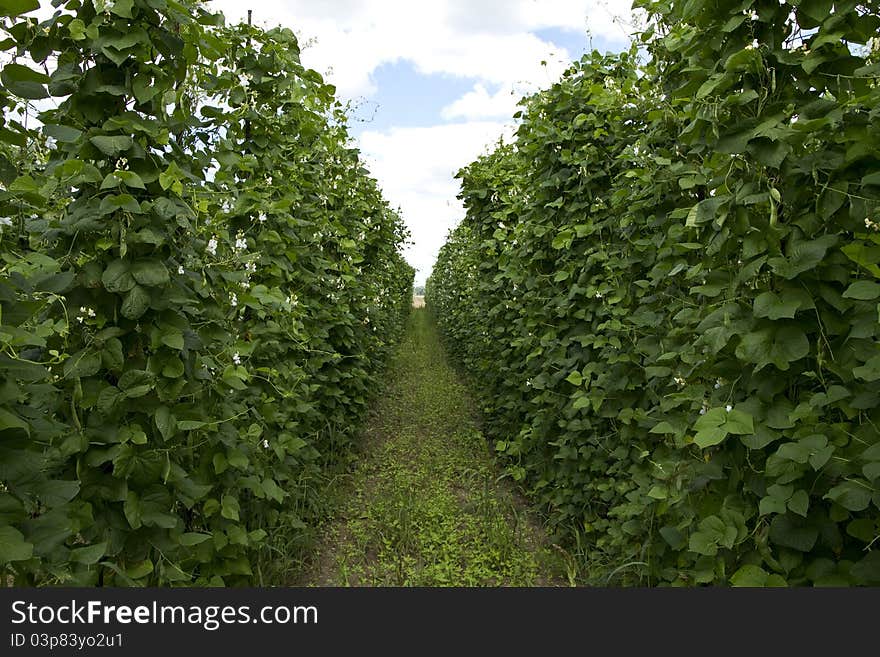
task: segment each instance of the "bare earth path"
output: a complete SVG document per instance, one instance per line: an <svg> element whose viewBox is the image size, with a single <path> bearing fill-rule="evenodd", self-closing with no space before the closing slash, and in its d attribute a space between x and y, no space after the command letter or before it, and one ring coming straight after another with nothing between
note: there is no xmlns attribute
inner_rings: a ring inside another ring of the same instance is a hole
<svg viewBox="0 0 880 657"><path fill-rule="evenodd" d="M414 308L405 337L389 373L389 384L365 430L358 465L340 492L340 513L326 526L316 557L299 585L334 586L434 586L559 585L564 580L558 575L559 561L542 531L500 477L485 441L477 427L469 393L448 363L427 310Z"/></svg>

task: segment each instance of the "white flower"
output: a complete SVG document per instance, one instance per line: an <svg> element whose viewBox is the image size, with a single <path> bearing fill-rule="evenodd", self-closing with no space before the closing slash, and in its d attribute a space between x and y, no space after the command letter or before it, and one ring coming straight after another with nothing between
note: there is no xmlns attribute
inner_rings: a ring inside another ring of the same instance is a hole
<svg viewBox="0 0 880 657"><path fill-rule="evenodd" d="M235 247L236 250L246 250L248 245L243 233L239 232L236 236Z"/></svg>
<svg viewBox="0 0 880 657"><path fill-rule="evenodd" d="M235 307L238 305L238 300L237 295L236 293L232 293L231 299L230 301L232 306Z"/></svg>
<svg viewBox="0 0 880 657"><path fill-rule="evenodd" d="M242 287L247 290L248 289L249 289L251 285L249 281L246 280L242 282Z"/></svg>
<svg viewBox="0 0 880 657"><path fill-rule="evenodd" d="M262 444L262 445L264 449L268 449L270 445L267 439L263 439Z"/></svg>
<svg viewBox="0 0 880 657"><path fill-rule="evenodd" d="M603 296L600 291L596 291L595 296L595 298L599 299L603 298Z"/></svg>
<svg viewBox="0 0 880 657"><path fill-rule="evenodd" d="M732 405L728 405L730 404L726 405L725 409L727 412L731 412L732 410Z"/></svg>
<svg viewBox="0 0 880 657"><path fill-rule="evenodd" d="M704 407L702 407L699 412L700 415L705 415L706 411L706 408Z"/></svg>
<svg viewBox="0 0 880 657"><path fill-rule="evenodd" d="M232 357L233 362L236 366L241 364L241 360L239 352L235 352Z"/></svg>
<svg viewBox="0 0 880 657"><path fill-rule="evenodd" d="M265 223L267 221L267 217L266 214L261 212L258 217L258 221L261 223Z"/></svg>
<svg viewBox="0 0 880 657"><path fill-rule="evenodd" d="M212 236L208 243L207 247L207 251L210 255L215 256L217 251L218 244L216 236Z"/></svg>
<svg viewBox="0 0 880 657"><path fill-rule="evenodd" d="M96 314L94 310L90 308L89 307L87 314L89 318L92 318L96 317Z"/></svg>
<svg viewBox="0 0 880 657"><path fill-rule="evenodd" d="M12 226L12 221L10 218L6 217L0 217L0 225L7 226Z"/></svg>
<svg viewBox="0 0 880 657"><path fill-rule="evenodd" d="M721 380L719 379L717 379L714 385L714 387L716 390L720 388L721 386Z"/></svg>
<svg viewBox="0 0 880 657"><path fill-rule="evenodd" d="M682 387L686 384L686 380L683 378L678 376L674 376L676 377L673 377L674 384L675 382L678 386Z"/></svg>
<svg viewBox="0 0 880 657"><path fill-rule="evenodd" d="M185 271L183 266L182 265L178 267L178 274L180 275L184 275Z"/></svg>
<svg viewBox="0 0 880 657"><path fill-rule="evenodd" d="M529 379L526 381L526 385L529 387L531 387L533 384L531 379Z"/></svg>

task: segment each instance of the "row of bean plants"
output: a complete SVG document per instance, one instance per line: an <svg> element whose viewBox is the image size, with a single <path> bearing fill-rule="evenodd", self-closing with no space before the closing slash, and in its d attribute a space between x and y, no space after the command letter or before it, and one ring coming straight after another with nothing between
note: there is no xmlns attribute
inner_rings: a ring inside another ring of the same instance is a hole
<svg viewBox="0 0 880 657"><path fill-rule="evenodd" d="M298 42L290 30L232 26L194 0L54 0L51 18L35 19L36 0L0 1L4 54L0 93L0 275L0 577L17 585L225 585L281 583L327 508L320 489L328 470L344 461L409 309L413 272L398 253L407 231L367 172L347 131L345 115L332 86L300 63Z"/></svg>
<svg viewBox="0 0 880 657"><path fill-rule="evenodd" d="M880 585L880 112L880 11L875 3L831 0L637 0L650 22L627 53L587 55L550 88L523 100L517 138L459 172L467 216L445 244L428 285L428 304L436 314L451 351L483 391L489 433L512 473L542 505L588 583L667 585Z"/></svg>

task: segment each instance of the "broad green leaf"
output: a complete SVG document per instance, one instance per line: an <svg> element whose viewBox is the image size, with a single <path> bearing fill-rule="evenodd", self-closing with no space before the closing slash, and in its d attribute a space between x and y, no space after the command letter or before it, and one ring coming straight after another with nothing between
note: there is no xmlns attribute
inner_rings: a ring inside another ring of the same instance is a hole
<svg viewBox="0 0 880 657"><path fill-rule="evenodd" d="M837 503L850 511L857 512L864 511L870 505L872 496L874 492L872 488L866 482L850 481L844 481L830 490L824 497Z"/></svg>
<svg viewBox="0 0 880 657"><path fill-rule="evenodd" d="M90 138L90 142L98 148L104 154L110 156L115 156L130 149L133 143L131 137L123 135L118 135L114 136L96 136Z"/></svg>
<svg viewBox="0 0 880 657"><path fill-rule="evenodd" d="M137 283L147 286L161 286L170 282L170 276L168 270L162 262L158 260L142 260L134 263L131 272L134 279Z"/></svg>
<svg viewBox="0 0 880 657"><path fill-rule="evenodd" d="M704 448L720 444L727 437L728 433L721 427L711 427L698 430L694 437L694 443L701 448Z"/></svg>
<svg viewBox="0 0 880 657"><path fill-rule="evenodd" d="M824 258L829 248L837 243L838 238L834 235L826 235L815 240L790 243L785 257L776 257L768 259L768 264L774 272L786 279L792 279L804 272L814 269Z"/></svg>
<svg viewBox="0 0 880 657"><path fill-rule="evenodd" d="M129 370L122 375L118 382L118 387L125 392L125 395L130 398L136 398L141 397L149 393L153 388L155 381L153 375L146 371L142 370Z"/></svg>
<svg viewBox="0 0 880 657"><path fill-rule="evenodd" d="M745 565L738 569L731 577L731 584L735 587L763 587L767 584L768 573L758 566L750 565Z"/></svg>
<svg viewBox="0 0 880 657"><path fill-rule="evenodd" d="M131 272L131 264L124 260L119 259L109 263L101 278L103 284L106 290L110 292L121 293L130 291L136 285L135 280Z"/></svg>
<svg viewBox="0 0 880 657"><path fill-rule="evenodd" d="M57 141L63 143L73 143L82 135L82 131L69 126L47 124L43 126L43 132L48 136L53 138Z"/></svg>
<svg viewBox="0 0 880 657"><path fill-rule="evenodd" d="M96 374L100 371L102 363L102 356L100 352L88 348L82 350L71 356L64 362L63 370L66 378L88 377Z"/></svg>
<svg viewBox="0 0 880 657"><path fill-rule="evenodd" d="M40 5L39 0L0 0L0 16L15 17L22 14L39 9Z"/></svg>
<svg viewBox="0 0 880 657"><path fill-rule="evenodd" d="M167 406L159 406L154 413L154 419L156 426L163 438L167 441L174 435L176 428L176 420Z"/></svg>
<svg viewBox="0 0 880 657"><path fill-rule="evenodd" d="M736 409L733 409L727 413L727 417L723 427L728 433L739 435L749 435L754 433L753 417L747 413Z"/></svg>
<svg viewBox="0 0 880 657"><path fill-rule="evenodd" d="M789 369L790 363L808 355L810 347L809 341L801 329L794 326L785 326L778 328L767 328L745 334L736 349L736 356L742 360L756 365L756 372L770 364L774 364L778 369L785 371Z"/></svg>
<svg viewBox="0 0 880 657"><path fill-rule="evenodd" d="M571 384L575 386L581 386L583 382L583 378L580 372L576 371L572 371L566 378L565 380Z"/></svg>
<svg viewBox="0 0 880 657"><path fill-rule="evenodd" d="M13 433L19 431L30 437L30 425L18 416L7 410L1 407L0 408L0 434L7 432Z"/></svg>
<svg viewBox="0 0 880 657"><path fill-rule="evenodd" d="M773 292L764 292L756 297L754 303L754 315L757 317L766 317L772 320L784 318L793 318L800 305L800 301L796 299L791 299L785 300Z"/></svg>
<svg viewBox="0 0 880 657"><path fill-rule="evenodd" d="M802 518L789 514L775 516L771 522L770 531L770 539L778 545L791 548L803 552L808 552L813 549L819 535L819 530Z"/></svg>
<svg viewBox="0 0 880 657"><path fill-rule="evenodd" d="M851 284L843 294L844 298L849 298L868 301L874 300L880 297L880 284L869 281L858 281Z"/></svg>
<svg viewBox="0 0 880 657"><path fill-rule="evenodd" d="M17 63L7 63L0 72L0 80L5 88L15 95L25 99L37 100L47 98L49 94L45 87L49 80L49 76L44 73L36 71Z"/></svg>
<svg viewBox="0 0 880 657"><path fill-rule="evenodd" d="M239 503L236 497L232 495L223 495L221 502L221 516L231 520L238 521L239 519L240 508Z"/></svg>
<svg viewBox="0 0 880 657"><path fill-rule="evenodd" d="M25 540L23 534L16 529L10 526L2 526L0 529L0 563L5 564L20 561L24 561L30 559L33 554L33 545Z"/></svg>
<svg viewBox="0 0 880 657"><path fill-rule="evenodd" d="M869 359L864 365L853 368L853 374L858 378L865 381L872 382L880 379L880 354Z"/></svg>
<svg viewBox="0 0 880 657"><path fill-rule="evenodd" d="M128 319L135 320L140 318L150 306L151 301L149 293L142 287L137 285L128 292L123 301L120 311L122 315Z"/></svg>
<svg viewBox="0 0 880 657"><path fill-rule="evenodd" d="M179 535L179 543L184 546L189 547L200 544L212 538L211 534L190 532Z"/></svg>
<svg viewBox="0 0 880 657"><path fill-rule="evenodd" d="M132 18L132 10L134 6L134 0L113 0L112 4L109 8L110 12L118 16L125 18Z"/></svg>
<svg viewBox="0 0 880 657"><path fill-rule="evenodd" d="M135 214L141 214L143 211L137 200L129 194L110 195L102 199L99 210L102 216L119 210L123 210Z"/></svg>
<svg viewBox="0 0 880 657"><path fill-rule="evenodd" d="M106 553L108 542L103 542L89 546L73 549L70 554L69 558L71 562L87 565L93 565L99 562Z"/></svg>
<svg viewBox="0 0 880 657"><path fill-rule="evenodd" d="M134 580L142 579L153 572L154 568L152 561L146 559L129 568L125 571L127 576Z"/></svg>

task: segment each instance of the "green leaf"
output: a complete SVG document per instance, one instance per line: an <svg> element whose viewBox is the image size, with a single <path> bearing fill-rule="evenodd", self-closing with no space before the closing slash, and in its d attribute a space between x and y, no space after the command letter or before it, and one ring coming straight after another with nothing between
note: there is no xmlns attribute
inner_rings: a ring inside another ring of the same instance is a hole
<svg viewBox="0 0 880 657"><path fill-rule="evenodd" d="M572 371L566 378L565 380L575 386L581 386L583 382L583 378L580 372L576 371Z"/></svg>
<svg viewBox="0 0 880 657"><path fill-rule="evenodd" d="M71 356L64 363L63 369L65 378L72 378L93 376L100 371L102 363L102 356L100 352L88 348L82 350Z"/></svg>
<svg viewBox="0 0 880 657"><path fill-rule="evenodd" d="M100 204L99 211L101 215L110 214L118 210L124 210L133 214L142 214L143 210L137 200L129 194L121 194L117 195L113 195L103 198Z"/></svg>
<svg viewBox="0 0 880 657"><path fill-rule="evenodd" d="M0 16L13 17L32 11L39 9L40 5L39 0L0 0Z"/></svg>
<svg viewBox="0 0 880 657"><path fill-rule="evenodd" d="M788 501L788 508L793 512L805 518L807 517L809 506L809 495L806 490L798 489Z"/></svg>
<svg viewBox="0 0 880 657"><path fill-rule="evenodd" d="M874 300L880 297L880 284L869 281L858 281L851 284L843 294L845 298L868 301Z"/></svg>
<svg viewBox="0 0 880 657"><path fill-rule="evenodd" d="M118 135L114 136L99 136L91 137L89 141L104 154L110 156L114 156L124 152L132 147L133 141L131 137L123 135Z"/></svg>
<svg viewBox="0 0 880 657"><path fill-rule="evenodd" d="M161 342L165 345L171 348L179 351L184 349L185 345L184 337L182 331L175 329L168 329L161 334Z"/></svg>
<svg viewBox="0 0 880 657"><path fill-rule="evenodd" d="M834 487L825 495L823 499L828 499L833 501L850 511L857 512L864 511L870 505L872 496L874 491L866 483L858 483L854 481L845 481Z"/></svg>
<svg viewBox="0 0 880 657"><path fill-rule="evenodd" d="M726 194L704 199L692 207L686 219L686 225L690 227L696 227L709 222L716 218L720 207L730 199Z"/></svg>
<svg viewBox="0 0 880 657"><path fill-rule="evenodd" d="M33 70L25 66L15 63L9 63L4 66L0 75L0 82L13 94L22 98L37 100L46 98L50 95L44 86L50 81L49 76L44 73Z"/></svg>
<svg viewBox="0 0 880 657"><path fill-rule="evenodd" d="M283 489L281 489L273 479L266 479L261 482L261 487L268 497L282 503L286 494Z"/></svg>
<svg viewBox="0 0 880 657"><path fill-rule="evenodd" d="M808 355L810 346L809 341L801 329L795 326L784 326L777 328L769 328L747 333L742 338L735 352L737 357L746 362L754 363L756 367L756 372L771 364L784 371L788 370L790 363Z"/></svg>
<svg viewBox="0 0 880 657"><path fill-rule="evenodd" d="M880 354L869 359L864 365L853 368L853 375L865 381L872 382L880 379Z"/></svg>
<svg viewBox="0 0 880 657"><path fill-rule="evenodd" d="M145 288L137 285L130 290L124 299L120 311L122 315L128 319L133 320L139 319L146 311L150 307L151 299L149 294Z"/></svg>
<svg viewBox="0 0 880 657"><path fill-rule="evenodd" d="M133 18L132 13L134 5L134 0L114 0L110 8L110 12L118 16L125 18Z"/></svg>
<svg viewBox="0 0 880 657"><path fill-rule="evenodd" d="M731 584L735 587L763 587L767 584L768 573L758 566L750 565L745 565L738 569L731 577Z"/></svg>
<svg viewBox="0 0 880 657"><path fill-rule="evenodd" d="M574 231L565 229L559 232L554 238L552 242L552 248L559 250L570 248L574 238Z"/></svg>
<svg viewBox="0 0 880 657"><path fill-rule="evenodd" d="M189 547L200 544L212 538L211 534L190 532L179 535L179 543L184 546Z"/></svg>
<svg viewBox="0 0 880 657"><path fill-rule="evenodd" d="M142 514L140 501L137 494L133 491L128 491L123 507L124 514L129 524L132 529L139 529L142 525Z"/></svg>
<svg viewBox="0 0 880 657"><path fill-rule="evenodd" d="M16 415L0 407L0 434L9 431L12 433L20 431L29 437L30 435L30 427L26 422Z"/></svg>
<svg viewBox="0 0 880 657"><path fill-rule="evenodd" d="M103 284L106 290L110 292L121 293L130 291L134 287L136 283L131 271L131 267L130 263L124 260L118 259L113 261L108 265L101 278Z"/></svg>
<svg viewBox="0 0 880 657"><path fill-rule="evenodd" d="M776 515L771 522L769 537L772 541L778 545L791 548L803 552L808 552L812 550L819 536L819 531L805 520L791 514Z"/></svg>
<svg viewBox="0 0 880 657"><path fill-rule="evenodd" d="M704 449L711 446L717 445L724 441L728 434L722 427L710 427L697 432L694 437L694 443L699 447Z"/></svg>
<svg viewBox="0 0 880 657"><path fill-rule="evenodd" d="M221 516L230 520L238 521L239 519L240 508L239 503L236 497L232 495L223 495L221 502Z"/></svg>
<svg viewBox="0 0 880 657"><path fill-rule="evenodd" d="M103 542L94 545L73 549L70 554L69 560L74 563L78 563L86 565L93 565L99 562L106 553L108 542Z"/></svg>
<svg viewBox="0 0 880 657"><path fill-rule="evenodd" d="M48 136L53 138L60 143L71 143L76 142L78 138L82 135L82 131L68 126L47 124L43 126L42 131Z"/></svg>
<svg viewBox="0 0 880 657"><path fill-rule="evenodd" d="M141 397L149 393L154 387L154 376L145 370L129 370L122 375L118 382L118 387L125 392L126 397L131 398L136 398Z"/></svg>
<svg viewBox="0 0 880 657"><path fill-rule="evenodd" d="M814 269L824 258L829 248L837 243L838 238L834 235L827 235L812 241L790 242L785 257L775 257L768 260L769 265L775 273L789 280L804 272Z"/></svg>
<svg viewBox="0 0 880 657"><path fill-rule="evenodd" d="M168 270L162 262L158 260L140 260L133 265L132 270L132 276L137 283L147 286L161 286L170 282L170 276Z"/></svg>
<svg viewBox="0 0 880 657"><path fill-rule="evenodd" d="M154 420L157 428L162 436L166 441L173 437L176 430L176 420L167 406L159 406L154 413Z"/></svg>
<svg viewBox="0 0 880 657"><path fill-rule="evenodd" d="M230 466L239 469L246 469L249 465L249 459L241 450L230 450L227 454L227 460Z"/></svg>
<svg viewBox="0 0 880 657"><path fill-rule="evenodd" d="M110 371L118 371L122 369L124 365L125 359L123 351L123 346L120 340L116 338L110 338L105 343L101 353L102 357L102 361L104 368Z"/></svg>
<svg viewBox="0 0 880 657"><path fill-rule="evenodd" d="M669 422L663 421L655 425L649 432L653 434L673 434L677 432L675 430Z"/></svg>
<svg viewBox="0 0 880 657"><path fill-rule="evenodd" d="M141 579L152 573L154 569L153 563L148 559L136 564L125 571L127 576L133 580Z"/></svg>
<svg viewBox="0 0 880 657"><path fill-rule="evenodd" d="M16 529L10 526L2 526L0 529L0 563L4 564L19 561L24 561L30 559L33 554L33 544L24 540L24 535Z"/></svg>
<svg viewBox="0 0 880 657"><path fill-rule="evenodd" d="M181 420L177 422L177 428L182 431L189 431L198 429L202 428L209 423L202 421L185 420Z"/></svg>
<svg viewBox="0 0 880 657"><path fill-rule="evenodd" d="M754 304L754 313L755 317L766 317L772 320L784 318L794 318L796 312L800 306L800 300L794 299L784 300L773 292L764 292L756 297Z"/></svg>
<svg viewBox="0 0 880 657"><path fill-rule="evenodd" d="M648 497L653 499L660 500L664 500L668 498L668 493L665 487L656 485L651 488L647 494Z"/></svg>
<svg viewBox="0 0 880 657"><path fill-rule="evenodd" d="M729 433L739 435L750 435L755 433L754 428L753 420L752 416L747 413L733 408L727 415L726 421L722 427Z"/></svg>

